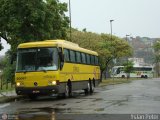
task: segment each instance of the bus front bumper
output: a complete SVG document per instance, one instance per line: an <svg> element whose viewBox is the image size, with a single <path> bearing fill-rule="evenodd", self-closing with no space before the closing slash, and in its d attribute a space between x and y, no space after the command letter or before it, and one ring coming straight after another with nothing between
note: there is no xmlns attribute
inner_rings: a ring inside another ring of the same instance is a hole
<svg viewBox="0 0 160 120"><path fill-rule="evenodd" d="M16 87L16 90L15 88L17 95L26 95L35 94L44 95L57 94L58 92L58 90L59 86L49 86L45 87Z"/></svg>

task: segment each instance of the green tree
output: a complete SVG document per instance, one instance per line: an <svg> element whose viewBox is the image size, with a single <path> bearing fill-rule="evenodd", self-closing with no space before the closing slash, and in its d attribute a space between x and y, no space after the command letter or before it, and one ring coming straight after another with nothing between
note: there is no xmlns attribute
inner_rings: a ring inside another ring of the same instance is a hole
<svg viewBox="0 0 160 120"><path fill-rule="evenodd" d="M57 0L0 0L1 7L0 10L0 17L1 15L0 22L0 36L4 38L11 46L11 50L16 51L16 48L19 43L42 40L46 39L65 38L66 36L66 29L68 28L68 24L69 22L68 17L65 16L65 12L67 11L67 4L65 3L61 3Z"/></svg>
<svg viewBox="0 0 160 120"><path fill-rule="evenodd" d="M106 67L110 65L112 67L113 60L116 59L123 57L130 56L132 53L132 49L130 45L124 40L118 37L114 36L112 36L112 41L110 35L102 34L101 36L102 40L99 45L99 47L98 51L100 55L100 59L102 64L104 64L101 67L102 70L105 70Z"/></svg>
<svg viewBox="0 0 160 120"><path fill-rule="evenodd" d="M0 6L1 4L0 11L0 37L4 38L11 46L11 51L5 56L7 56L5 66L5 68L3 72L5 79L5 80L9 80L12 81L14 75L15 65L10 65L8 61L12 58L8 56L11 55L13 56L16 52L17 48L17 45L24 42L34 41L38 41L46 39L53 39L60 38L65 39L66 37L66 32L68 28L69 24L69 20L67 16L66 18L65 12L67 12L67 4L65 3L61 3L57 0L0 0ZM2 45L0 43L0 50L2 49Z"/></svg>
<svg viewBox="0 0 160 120"><path fill-rule="evenodd" d="M0 70L4 69L5 65L4 64L4 57L0 56Z"/></svg>
<svg viewBox="0 0 160 120"><path fill-rule="evenodd" d="M122 65L124 65L124 72L127 73L127 79L130 78L130 74L133 70L134 63L132 61L128 61Z"/></svg>
<svg viewBox="0 0 160 120"><path fill-rule="evenodd" d="M155 52L155 56L154 60L156 65L155 70L156 68L156 72L159 78L160 74L160 40L157 40L157 41L153 46Z"/></svg>
<svg viewBox="0 0 160 120"><path fill-rule="evenodd" d="M97 42L98 44L101 40L101 36L99 34L85 31L80 31L76 29L72 29L72 36L71 41L75 43L79 44L79 46L89 49L94 50L96 50L97 46ZM69 31L68 33L68 40L69 38Z"/></svg>
<svg viewBox="0 0 160 120"><path fill-rule="evenodd" d="M14 82L14 78L15 66L15 61L11 66L10 61L11 57L10 59L11 55L10 57L11 51L8 51L5 56L0 62L0 67L3 71L3 83L8 83L9 82L13 83Z"/></svg>
<svg viewBox="0 0 160 120"><path fill-rule="evenodd" d="M159 40L154 44L153 48L154 46L155 56L155 61L156 63L160 62L160 40Z"/></svg>

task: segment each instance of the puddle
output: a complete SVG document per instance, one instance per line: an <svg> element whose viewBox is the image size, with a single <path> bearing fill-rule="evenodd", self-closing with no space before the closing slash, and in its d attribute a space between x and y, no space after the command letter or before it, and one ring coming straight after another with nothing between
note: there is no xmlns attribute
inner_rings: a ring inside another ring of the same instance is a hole
<svg viewBox="0 0 160 120"><path fill-rule="evenodd" d="M108 104L109 103L111 104L107 107L109 107L113 105L118 105L119 106L126 105L126 102L130 101L127 99L123 100L113 100L105 102Z"/></svg>
<svg viewBox="0 0 160 120"><path fill-rule="evenodd" d="M141 95L134 95L129 97L130 100L150 100L150 101L154 100L154 97L149 95L143 94Z"/></svg>
<svg viewBox="0 0 160 120"><path fill-rule="evenodd" d="M93 102L102 101L104 99L100 98L95 98L97 99L93 100Z"/></svg>
<svg viewBox="0 0 160 120"><path fill-rule="evenodd" d="M160 101L160 96L156 96L155 98L154 96L154 101Z"/></svg>
<svg viewBox="0 0 160 120"><path fill-rule="evenodd" d="M104 111L104 108L98 108L93 111L95 111L99 112Z"/></svg>
<svg viewBox="0 0 160 120"><path fill-rule="evenodd" d="M82 109L78 108L73 108L75 109L69 108L55 108L45 107L43 108L35 108L31 109L27 108L23 109L18 109L16 113L11 115L8 115L8 119L26 120L58 120L60 119L56 119L56 115L71 114L83 114L77 111L81 110L83 111ZM66 120L70 120L68 119L63 119ZM63 103L62 105L64 105Z"/></svg>
<svg viewBox="0 0 160 120"><path fill-rule="evenodd" d="M43 112L37 111L38 112L26 113L19 113L17 116L18 120L52 120L50 119L55 120L56 120L55 117L55 113L54 112L52 113Z"/></svg>
<svg viewBox="0 0 160 120"><path fill-rule="evenodd" d="M55 112L48 109L43 111L38 109L21 109L19 110L13 114L7 114L6 112L5 117L5 119L8 120L56 120L55 117ZM3 117L3 114L2 115Z"/></svg>
<svg viewBox="0 0 160 120"><path fill-rule="evenodd" d="M123 102L126 102L129 100L116 100L118 101L114 101L112 104L112 105L116 105L121 106L126 104Z"/></svg>
<svg viewBox="0 0 160 120"><path fill-rule="evenodd" d="M63 103L58 103L54 105L61 106L65 106L67 104Z"/></svg>

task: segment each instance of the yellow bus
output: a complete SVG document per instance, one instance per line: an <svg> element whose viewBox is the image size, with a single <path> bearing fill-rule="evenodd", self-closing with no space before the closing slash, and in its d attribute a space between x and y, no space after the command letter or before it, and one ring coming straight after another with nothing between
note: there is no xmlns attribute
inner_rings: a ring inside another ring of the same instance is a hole
<svg viewBox="0 0 160 120"><path fill-rule="evenodd" d="M93 92L94 88L99 84L100 80L100 70L98 58L98 54L96 52L82 48L77 44L68 41L62 40L44 40L46 41L33 42L23 43L18 46L17 51L17 58L15 78L16 86L16 93L19 95L28 95L31 99L35 98L40 95L45 95L54 94L61 95L69 97L72 96L72 91L79 90L83 90L87 94Z"/></svg>

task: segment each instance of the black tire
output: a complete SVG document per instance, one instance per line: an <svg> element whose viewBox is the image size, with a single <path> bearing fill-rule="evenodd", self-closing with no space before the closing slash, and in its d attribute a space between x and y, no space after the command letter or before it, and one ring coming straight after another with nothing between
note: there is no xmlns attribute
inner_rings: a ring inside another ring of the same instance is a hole
<svg viewBox="0 0 160 120"><path fill-rule="evenodd" d="M125 75L122 75L122 78L125 78Z"/></svg>
<svg viewBox="0 0 160 120"><path fill-rule="evenodd" d="M94 85L92 81L90 80L89 79L90 89L90 93L91 95L94 91Z"/></svg>
<svg viewBox="0 0 160 120"><path fill-rule="evenodd" d="M148 76L147 75L144 76L147 80Z"/></svg>
<svg viewBox="0 0 160 120"><path fill-rule="evenodd" d="M66 97L72 97L72 84L70 80L68 80L65 90L65 94L64 92L65 96Z"/></svg>
<svg viewBox="0 0 160 120"><path fill-rule="evenodd" d="M90 90L90 83L88 82L86 90L85 88L84 91L85 95L88 95Z"/></svg>

